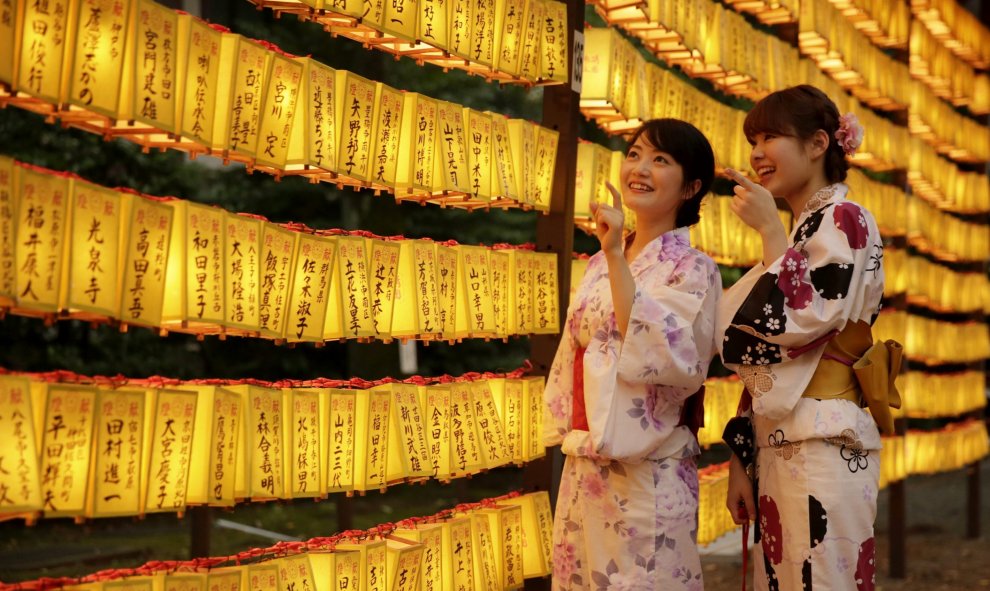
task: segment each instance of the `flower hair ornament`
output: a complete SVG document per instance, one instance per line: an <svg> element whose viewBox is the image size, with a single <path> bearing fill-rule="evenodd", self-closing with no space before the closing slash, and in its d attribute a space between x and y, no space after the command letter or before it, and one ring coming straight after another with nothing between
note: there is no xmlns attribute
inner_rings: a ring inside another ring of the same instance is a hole
<svg viewBox="0 0 990 591"><path fill-rule="evenodd" d="M862 142L864 134L864 128L859 122L857 116L852 113L847 113L839 117L839 127L834 136L837 141L847 156L852 156L860 146Z"/></svg>

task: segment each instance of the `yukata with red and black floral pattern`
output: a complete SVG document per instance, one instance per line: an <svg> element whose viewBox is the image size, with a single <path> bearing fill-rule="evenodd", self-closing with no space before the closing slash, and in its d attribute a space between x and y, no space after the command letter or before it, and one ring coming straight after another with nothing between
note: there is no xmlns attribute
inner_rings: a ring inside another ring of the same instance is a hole
<svg viewBox="0 0 990 591"><path fill-rule="evenodd" d="M567 324L545 388L544 439L548 446L560 445L566 457L554 520L553 589L563 591L704 589L697 545L698 482L696 456L701 452L694 434L680 422L684 402L703 385L714 350L714 312L721 293L721 274L712 259L689 246L687 227L662 234L644 247L629 267L636 287L626 336L617 330L606 260L601 251L592 257L568 312ZM583 407L573 399L583 390Z"/></svg>
<svg viewBox="0 0 990 591"><path fill-rule="evenodd" d="M883 290L883 243L876 224L868 210L847 199L848 186L841 183L826 186L812 197L796 221L785 255L768 265L758 264L727 291L718 307L718 346L725 365L739 374L749 394L751 421L733 421L725 432L725 440L745 463L748 438L755 438L758 536L755 576L756 589L785 590L837 589L862 591L874 588L875 559L873 526L878 492L880 436L874 420L856 403L842 399L817 399L805 392L823 354L825 338L854 321L873 323L879 311Z"/></svg>

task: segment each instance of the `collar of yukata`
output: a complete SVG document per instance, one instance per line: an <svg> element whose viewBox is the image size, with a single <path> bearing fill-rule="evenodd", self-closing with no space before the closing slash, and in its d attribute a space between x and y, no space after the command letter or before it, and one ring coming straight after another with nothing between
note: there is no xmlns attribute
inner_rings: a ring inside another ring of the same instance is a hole
<svg viewBox="0 0 990 591"><path fill-rule="evenodd" d="M817 191L807 202L800 216L802 218L821 209L831 203L844 199L848 192L848 186L841 182L828 185Z"/></svg>
<svg viewBox="0 0 990 591"><path fill-rule="evenodd" d="M663 260L667 260L673 258L682 250L690 246L690 240L689 229L686 227L681 227L667 232L659 236L649 243L637 257L633 264L637 267L644 263L640 261ZM632 235L629 238L631 241Z"/></svg>

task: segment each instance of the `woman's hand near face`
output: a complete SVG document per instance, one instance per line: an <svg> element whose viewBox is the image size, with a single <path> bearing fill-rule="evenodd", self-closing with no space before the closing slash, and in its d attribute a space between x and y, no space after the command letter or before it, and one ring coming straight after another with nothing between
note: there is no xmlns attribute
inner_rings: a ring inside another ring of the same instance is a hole
<svg viewBox="0 0 990 591"><path fill-rule="evenodd" d="M591 204L592 217L595 223L595 232L601 246L602 251L609 255L622 254L624 249L623 233L624 229L624 217L621 194L610 182L605 183L611 193L613 202L611 206L596 202Z"/></svg>
<svg viewBox="0 0 990 591"><path fill-rule="evenodd" d="M725 168L725 175L736 183L730 208L744 223L760 233L763 244L763 263L768 266L787 251L787 234L780 219L774 199L767 189L752 181L733 169Z"/></svg>

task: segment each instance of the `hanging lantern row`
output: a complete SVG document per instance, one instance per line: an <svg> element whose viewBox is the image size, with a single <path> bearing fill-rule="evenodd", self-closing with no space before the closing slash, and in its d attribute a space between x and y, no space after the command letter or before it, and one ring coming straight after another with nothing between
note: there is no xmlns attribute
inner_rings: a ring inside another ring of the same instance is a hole
<svg viewBox="0 0 990 591"><path fill-rule="evenodd" d="M908 44L908 39L911 17L911 13L907 3L894 0L830 0L843 17L847 20L858 30L869 38L871 42L881 48L906 49Z"/></svg>
<svg viewBox="0 0 990 591"><path fill-rule="evenodd" d="M266 42L252 40L147 0L54 0L50 10L35 2L19 2L18 22L32 23L18 29L10 61L0 66L0 81L13 89L1 102L25 108L106 137L124 137L147 147L170 148L212 155L278 176L299 175L318 181L391 192L398 198L467 208L512 207L548 210L559 134L533 123L469 109L414 93L405 93L344 70L335 70L307 57L293 57Z"/></svg>
<svg viewBox="0 0 990 591"><path fill-rule="evenodd" d="M986 181L986 176L978 172L965 172L939 156L935 149L917 139L913 139L910 143L911 158L908 173L908 180L912 188L912 192L942 209L959 213L977 213L984 214L990 212L990 188Z"/></svg>
<svg viewBox="0 0 990 591"><path fill-rule="evenodd" d="M256 216L235 214L218 208L170 198L154 198L95 185L75 177L0 158L0 303L16 314L104 322L153 327L166 331L258 337L290 342L392 338L453 341L465 338L504 338L516 334L555 334L559 331L556 254L503 245L491 248L330 230L315 231L298 224L274 224Z"/></svg>
<svg viewBox="0 0 990 591"><path fill-rule="evenodd" d="M10 467L0 474L0 513L86 518L184 511L188 505L232 506L238 501L325 497L329 494L383 490L390 485L433 478L444 482L508 464L522 464L545 455L541 437L543 377L523 377L521 371L506 375L469 374L460 378L376 382L319 380L269 383L254 381L83 378L68 373L0 375L0 401L5 411L0 418L0 455Z"/></svg>
<svg viewBox="0 0 990 591"><path fill-rule="evenodd" d="M972 321L957 323L934 320L902 311L886 310L880 313L873 328L874 337L881 340L892 339L904 344L904 354L912 360L929 365L976 362L990 358L990 326L981 321Z"/></svg>
<svg viewBox="0 0 990 591"><path fill-rule="evenodd" d="M934 431L908 431L906 438L906 465L909 474L931 474L957 470L985 458L990 450L986 424L981 420L970 420L965 422L953 423L940 430Z"/></svg>
<svg viewBox="0 0 990 591"><path fill-rule="evenodd" d="M769 25L781 25L795 22L798 8L798 0L784 0L780 2L773 0L729 0L725 2L734 9L742 13L752 14L762 23Z"/></svg>
<svg viewBox="0 0 990 591"><path fill-rule="evenodd" d="M915 16L927 29L931 35L960 58L970 64L973 68L985 70L990 68L990 47L987 43L988 30L973 13L954 0L911 0L910 7Z"/></svg>
<svg viewBox="0 0 990 591"><path fill-rule="evenodd" d="M552 570L552 520L548 494L543 491L522 495L515 493L465 505L430 516L410 518L395 524L383 524L365 531L353 530L327 537L320 537L301 542L281 542L269 548L251 550L230 556L192 559L188 561L153 561L137 568L104 570L79 578L44 579L0 585L1 591L49 591L60 588L69 591L216 591L300 589L315 591L455 591L459 589L482 589L490 591L521 589L525 578L547 576Z"/></svg>
<svg viewBox="0 0 990 591"><path fill-rule="evenodd" d="M931 261L924 257L911 255L906 250L886 248L884 254L885 296L892 297L905 293L910 304L924 307L939 313L990 314L990 278L982 271L961 272Z"/></svg>
<svg viewBox="0 0 990 591"><path fill-rule="evenodd" d="M946 102L939 99L929 87L914 80L911 84L911 94L909 114L909 128L912 135L919 136L939 154L958 162L971 163L983 163L990 159L990 135L986 126L958 112Z"/></svg>
<svg viewBox="0 0 990 591"><path fill-rule="evenodd" d="M906 462L905 441L905 436L883 436L882 441L882 447L880 453L880 468L879 489L882 490L892 483L905 480L908 475ZM846 457L859 461L854 454L847 453Z"/></svg>
<svg viewBox="0 0 990 591"><path fill-rule="evenodd" d="M692 245L709 255L718 263L722 265L738 267L750 267L762 261L763 255L759 234L740 220L738 216L731 211L731 198L710 195L703 200L699 223L690 227L691 241ZM778 214L785 228L790 230L792 223L792 214L785 210L778 210Z"/></svg>
<svg viewBox="0 0 990 591"><path fill-rule="evenodd" d="M921 251L930 253L941 260L950 261L969 261L974 262L985 261L990 250L990 224L964 221L938 209L925 201L918 199L908 200L909 241Z"/></svg>
<svg viewBox="0 0 990 591"><path fill-rule="evenodd" d="M294 14L302 20L310 20L320 24L333 35L346 37L397 56L406 56L421 64L428 63L444 68L460 69L492 81L527 85L540 84L562 84L568 82L570 59L567 44L566 4L552 0L398 0L368 4L362 0L249 0L259 7L269 7L277 14Z"/></svg>
<svg viewBox="0 0 990 591"><path fill-rule="evenodd" d="M931 374L918 371L910 371L899 377L899 381L904 403L894 416L906 416L912 418L931 418L954 417L987 407L985 373L978 371L970 371L948 374Z"/></svg>
<svg viewBox="0 0 990 591"><path fill-rule="evenodd" d="M965 106L974 115L985 115L990 113L990 75L976 71L970 63L958 57L919 20L914 20L912 24L911 32L909 66L911 75L925 83L938 95L958 107ZM980 44L985 46L987 32L985 28L981 30L984 37Z"/></svg>

